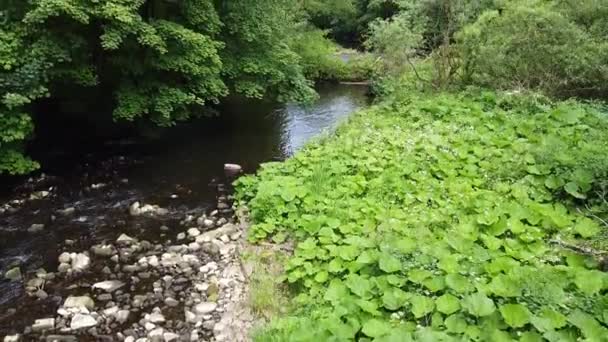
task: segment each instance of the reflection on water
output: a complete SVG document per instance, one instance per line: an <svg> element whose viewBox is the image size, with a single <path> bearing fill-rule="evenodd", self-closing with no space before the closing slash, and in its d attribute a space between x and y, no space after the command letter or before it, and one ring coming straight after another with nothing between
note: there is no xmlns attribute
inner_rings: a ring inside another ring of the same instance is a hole
<svg viewBox="0 0 608 342"><path fill-rule="evenodd" d="M330 130L351 113L367 104L366 87L327 85L319 88L320 98L314 105L303 107L295 105L280 106L259 102L235 100L223 105L220 116L196 121L168 129L152 129L146 133L147 139L91 145L73 143L70 137L66 137L67 145L59 147L61 156L77 151L81 154L68 158L50 157L51 144L61 140L61 134L54 134L49 141L40 141L37 156L47 168L46 172L56 177L31 187L37 190L47 190L53 186L52 195L45 199L32 201L0 215L0 272L4 273L11 265L21 265L24 274L40 267L53 272L57 267L57 257L67 239L75 241L72 250L85 250L94 243L115 238L120 233L149 238L163 225L178 230L178 221L190 210L204 210L215 203L216 192L212 184L222 180L224 162L242 164L246 172L254 172L261 162L283 159L296 151L314 136L326 130ZM170 209L171 214L161 222L141 217L130 217L127 212L128 205L136 200L157 204ZM23 297L23 285L0 279L0 312L15 304L16 300ZM31 224L45 224L44 231L34 234L26 233ZM57 210L74 207L76 213L71 216L58 215ZM107 184L96 190L91 189L91 184ZM0 314L0 333L3 327Z"/></svg>

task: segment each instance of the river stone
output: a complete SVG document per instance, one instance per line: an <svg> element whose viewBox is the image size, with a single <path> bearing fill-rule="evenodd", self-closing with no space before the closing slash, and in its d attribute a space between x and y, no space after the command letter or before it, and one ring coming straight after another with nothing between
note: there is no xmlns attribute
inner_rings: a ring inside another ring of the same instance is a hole
<svg viewBox="0 0 608 342"><path fill-rule="evenodd" d="M96 283L91 287L95 289L100 289L107 292L113 292L118 289L124 286L125 284L124 282L117 280L106 280L108 281L104 281Z"/></svg>
<svg viewBox="0 0 608 342"><path fill-rule="evenodd" d="M197 304L194 308L195 313L199 315L203 315L208 314L216 310L217 306L217 304L212 302L202 302L204 303Z"/></svg>
<svg viewBox="0 0 608 342"><path fill-rule="evenodd" d="M196 237L200 235L201 233L199 229L195 228L191 228L187 230L188 235L192 237Z"/></svg>
<svg viewBox="0 0 608 342"><path fill-rule="evenodd" d="M129 310L120 310L116 313L115 317L118 322L122 324L125 323L128 319L130 314Z"/></svg>
<svg viewBox="0 0 608 342"><path fill-rule="evenodd" d="M58 260L61 263L70 263L71 261L71 257L69 253L65 252L63 252L63 253L59 255Z"/></svg>
<svg viewBox="0 0 608 342"><path fill-rule="evenodd" d="M125 234L121 234L117 240L116 241L117 243L121 243L128 244L135 242L135 239L130 237L129 236Z"/></svg>
<svg viewBox="0 0 608 342"><path fill-rule="evenodd" d="M21 335L17 334L15 335L9 335L5 336L3 341L6 342L20 342L21 340Z"/></svg>
<svg viewBox="0 0 608 342"><path fill-rule="evenodd" d="M34 295L41 300L48 298L48 295L44 290L40 289L36 291Z"/></svg>
<svg viewBox="0 0 608 342"><path fill-rule="evenodd" d="M163 339L164 329L159 327L159 328L154 329L149 332L148 337L150 338L151 342L161 342Z"/></svg>
<svg viewBox="0 0 608 342"><path fill-rule="evenodd" d="M89 268L89 267L91 263L90 259L86 254L82 253L78 253L72 258L72 262L71 264L73 269L77 271L84 271Z"/></svg>
<svg viewBox="0 0 608 342"><path fill-rule="evenodd" d="M46 338L46 342L77 342L78 340L76 336L72 335L48 335Z"/></svg>
<svg viewBox="0 0 608 342"><path fill-rule="evenodd" d="M53 318L45 318L43 319L37 319L32 326L32 331L36 332L40 332L52 329L54 329L55 325L55 319Z"/></svg>
<svg viewBox="0 0 608 342"><path fill-rule="evenodd" d="M40 232L44 230L45 226L44 224L33 224L26 230L30 233L36 233Z"/></svg>
<svg viewBox="0 0 608 342"><path fill-rule="evenodd" d="M67 272L71 268L70 264L66 263L60 263L60 265L58 267L58 272L63 273Z"/></svg>
<svg viewBox="0 0 608 342"><path fill-rule="evenodd" d="M95 304L93 300L88 296L69 296L65 301L63 306L66 308L81 308L83 307L90 310L94 309Z"/></svg>
<svg viewBox="0 0 608 342"><path fill-rule="evenodd" d="M13 281L19 281L23 278L22 277L21 271L19 267L14 267L6 272L4 276L7 279Z"/></svg>
<svg viewBox="0 0 608 342"><path fill-rule="evenodd" d="M80 314L76 314L72 319L70 324L70 328L74 330L75 330L92 327L97 325L97 321L90 315Z"/></svg>
<svg viewBox="0 0 608 342"><path fill-rule="evenodd" d="M155 312L151 314L150 314L148 318L148 320L152 323L156 324L165 322L165 318L161 313Z"/></svg>
<svg viewBox="0 0 608 342"><path fill-rule="evenodd" d="M75 212L75 208L73 207L70 207L56 211L60 214L64 216L67 216L73 214Z"/></svg>
<svg viewBox="0 0 608 342"><path fill-rule="evenodd" d="M167 332L163 334L163 338L165 342L170 342L178 340L180 337L180 335L171 332Z"/></svg>
<svg viewBox="0 0 608 342"><path fill-rule="evenodd" d="M105 246L93 246L91 249L92 253L97 256L107 257L113 255L114 253L112 246L107 245Z"/></svg>
<svg viewBox="0 0 608 342"><path fill-rule="evenodd" d="M174 307L179 305L179 301L176 300L176 299L169 297L164 300L165 304L170 307Z"/></svg>
<svg viewBox="0 0 608 342"><path fill-rule="evenodd" d="M137 216L141 215L142 211L140 208L140 204L139 202L135 202L131 204L129 208L129 212L131 216Z"/></svg>

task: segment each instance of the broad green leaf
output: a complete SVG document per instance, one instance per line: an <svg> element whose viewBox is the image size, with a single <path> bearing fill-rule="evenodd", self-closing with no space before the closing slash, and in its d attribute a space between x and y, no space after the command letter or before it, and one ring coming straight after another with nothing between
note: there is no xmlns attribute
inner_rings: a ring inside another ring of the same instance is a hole
<svg viewBox="0 0 608 342"><path fill-rule="evenodd" d="M323 283L327 281L329 277L328 271L322 270L315 275L315 281L319 283Z"/></svg>
<svg viewBox="0 0 608 342"><path fill-rule="evenodd" d="M458 298L450 294L444 294L443 296L439 297L436 301L437 310L442 313L449 315L459 310L460 310L460 304Z"/></svg>
<svg viewBox="0 0 608 342"><path fill-rule="evenodd" d="M538 331L543 332L549 332L554 330L559 329L565 326L567 322L567 318L562 314L547 307L544 307L538 315L531 318L531 322Z"/></svg>
<svg viewBox="0 0 608 342"><path fill-rule="evenodd" d="M608 335L608 329L604 328L590 315L579 310L576 310L568 316L568 321L579 329L586 338L592 341L599 341L606 338Z"/></svg>
<svg viewBox="0 0 608 342"><path fill-rule="evenodd" d="M366 335L370 337L374 337L376 338L388 335L391 330L391 325L387 322L383 320L375 319L371 319L365 322L364 321L362 328L362 332Z"/></svg>
<svg viewBox="0 0 608 342"><path fill-rule="evenodd" d="M332 273L337 273L341 272L345 270L342 260L337 258L335 258L331 260L328 265L328 271Z"/></svg>
<svg viewBox="0 0 608 342"><path fill-rule="evenodd" d="M348 288L344 284L343 282L337 279L333 279L330 283L325 294L324 299L328 301L338 301L348 296L349 294Z"/></svg>
<svg viewBox="0 0 608 342"><path fill-rule="evenodd" d="M499 310L506 323L510 326L514 328L519 328L525 325L530 322L530 318L531 314L529 310L524 306L520 304L506 304L500 306Z"/></svg>
<svg viewBox="0 0 608 342"><path fill-rule="evenodd" d="M588 218L582 218L576 223L573 230L584 238L589 238L597 235L601 230L598 224L594 221Z"/></svg>
<svg viewBox="0 0 608 342"><path fill-rule="evenodd" d="M403 268L402 267L401 263L398 258L394 257L394 256L387 253L382 253L379 257L378 261L380 269L384 271L384 272L391 273L399 271Z"/></svg>
<svg viewBox="0 0 608 342"><path fill-rule="evenodd" d="M437 292L444 289L446 285L445 284L445 280L443 276L434 276L432 277L427 279L422 282L422 285L429 289L432 292Z"/></svg>
<svg viewBox="0 0 608 342"><path fill-rule="evenodd" d="M581 190L578 184L574 182L569 182L564 186L564 190L569 194L574 197L580 199L587 199L586 195L580 192Z"/></svg>
<svg viewBox="0 0 608 342"><path fill-rule="evenodd" d="M606 279L606 273L596 270L577 269L575 275L575 279L574 281L578 288L586 294L589 295L593 295L601 291L604 287L604 283Z"/></svg>
<svg viewBox="0 0 608 342"><path fill-rule="evenodd" d="M464 333L466 330L468 325L466 321L463 316L459 314L454 314L456 315L452 315L445 319L444 323L446 327L448 332L457 333Z"/></svg>
<svg viewBox="0 0 608 342"><path fill-rule="evenodd" d="M458 274L448 274L445 278L446 285L454 290L459 293L467 293L473 291L473 286L466 277Z"/></svg>
<svg viewBox="0 0 608 342"><path fill-rule="evenodd" d="M471 314L477 317L482 317L491 315L496 309L494 302L483 293L478 292L467 296L461 301L461 306Z"/></svg>
<svg viewBox="0 0 608 342"><path fill-rule="evenodd" d="M499 274L493 278L487 288L494 294L501 297L517 297L521 295L521 288L519 283L515 280L511 279L509 275Z"/></svg>
<svg viewBox="0 0 608 342"><path fill-rule="evenodd" d="M425 296L419 295L413 295L409 300L412 306L412 312L416 318L420 318L432 312L435 308L435 304L432 299Z"/></svg>
<svg viewBox="0 0 608 342"><path fill-rule="evenodd" d="M521 336L519 341L522 342L543 342L543 337L539 334L535 332L527 331L525 332L523 332Z"/></svg>
<svg viewBox="0 0 608 342"><path fill-rule="evenodd" d="M433 276L433 273L427 270L419 269L415 269L408 272L408 279L412 282L420 284L425 280Z"/></svg>
<svg viewBox="0 0 608 342"><path fill-rule="evenodd" d="M384 307L390 310L397 310L404 306L407 302L407 301L410 296L410 294L398 288L393 288L383 293L382 299Z"/></svg>

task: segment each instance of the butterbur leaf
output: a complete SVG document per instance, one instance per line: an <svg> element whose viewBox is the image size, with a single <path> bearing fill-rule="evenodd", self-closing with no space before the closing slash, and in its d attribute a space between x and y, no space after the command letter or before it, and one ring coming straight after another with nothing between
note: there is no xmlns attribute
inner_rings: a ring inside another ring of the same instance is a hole
<svg viewBox="0 0 608 342"><path fill-rule="evenodd" d="M387 322L383 320L375 319L370 319L363 324L362 331L366 336L377 338L387 335L391 330L391 325Z"/></svg>
<svg viewBox="0 0 608 342"><path fill-rule="evenodd" d="M562 178L552 175L551 175L546 178L545 183L544 183L546 187L552 190L558 189L559 188L564 185L564 180L563 182Z"/></svg>
<svg viewBox="0 0 608 342"><path fill-rule="evenodd" d="M596 319L592 316L577 309L568 316L568 321L573 325L577 327L588 340L593 341L600 341L605 338L608 334L608 329L602 327Z"/></svg>
<svg viewBox="0 0 608 342"><path fill-rule="evenodd" d="M460 308L460 304L458 298L450 294L444 294L443 296L439 297L436 301L437 310L442 313L449 315L459 310Z"/></svg>
<svg viewBox="0 0 608 342"><path fill-rule="evenodd" d="M514 328L519 328L525 325L530 322L530 317L531 315L528 309L524 306L520 304L507 304L499 307L499 310L506 323L510 326Z"/></svg>
<svg viewBox="0 0 608 342"><path fill-rule="evenodd" d="M445 319L444 324L446 327L448 332L455 333L464 333L466 330L468 325L466 321L463 316L459 314L454 314L456 315L452 315Z"/></svg>
<svg viewBox="0 0 608 342"><path fill-rule="evenodd" d="M522 333L520 340L520 342L543 342L543 337L539 334L535 332L525 331L527 332Z"/></svg>
<svg viewBox="0 0 608 342"><path fill-rule="evenodd" d="M535 328L541 332L549 332L554 330L559 329L565 326L567 322L567 318L560 313L549 308L545 307L541 311L539 315L531 317L530 321Z"/></svg>
<svg viewBox="0 0 608 342"><path fill-rule="evenodd" d="M379 256L379 266L382 271L389 273L397 272L397 271L401 270L402 266L400 260L397 258L387 253L384 253Z"/></svg>
<svg viewBox="0 0 608 342"><path fill-rule="evenodd" d="M435 304L432 299L425 296L419 295L414 295L409 300L412 306L411 310L416 318L420 318L432 312L435 308Z"/></svg>
<svg viewBox="0 0 608 342"><path fill-rule="evenodd" d="M445 281L443 276L434 276L430 278L423 281L422 284L428 289L432 292L437 292L444 289L445 287Z"/></svg>
<svg viewBox="0 0 608 342"><path fill-rule="evenodd" d="M569 182L564 186L564 190L569 194L574 197L580 199L587 199L586 195L580 192L580 188L578 184L574 182Z"/></svg>
<svg viewBox="0 0 608 342"><path fill-rule="evenodd" d="M347 297L349 293L348 289L341 280L333 279L330 283L325 294L324 299L331 302L340 300Z"/></svg>
<svg viewBox="0 0 608 342"><path fill-rule="evenodd" d="M576 272L574 281L578 288L586 294L589 295L593 295L601 291L604 287L604 282L606 277L605 273L597 270L593 270L577 269Z"/></svg>
<svg viewBox="0 0 608 342"><path fill-rule="evenodd" d="M469 292L473 290L473 286L472 285L467 278L459 274L447 274L445 279L447 286L459 293L465 293Z"/></svg>
<svg viewBox="0 0 608 342"><path fill-rule="evenodd" d="M315 281L319 283L323 283L328 280L329 275L328 272L323 270L323 271L318 272L315 276Z"/></svg>
<svg viewBox="0 0 608 342"><path fill-rule="evenodd" d="M393 288L386 291L383 295L382 299L384 307L390 310L397 310L404 306L406 302L410 295L402 290L397 288Z"/></svg>
<svg viewBox="0 0 608 342"><path fill-rule="evenodd" d="M584 238L589 238L594 236L598 234L601 230L599 226L596 222L591 219L587 218L582 218L576 223L573 230Z"/></svg>
<svg viewBox="0 0 608 342"><path fill-rule="evenodd" d="M477 292L466 297L461 301L461 305L471 314L477 317L482 317L491 315L496 309L494 302L483 293Z"/></svg>
<svg viewBox="0 0 608 342"><path fill-rule="evenodd" d="M421 283L428 278L430 278L433 274L433 273L427 270L419 269L415 269L408 272L408 279L412 282L420 284Z"/></svg>

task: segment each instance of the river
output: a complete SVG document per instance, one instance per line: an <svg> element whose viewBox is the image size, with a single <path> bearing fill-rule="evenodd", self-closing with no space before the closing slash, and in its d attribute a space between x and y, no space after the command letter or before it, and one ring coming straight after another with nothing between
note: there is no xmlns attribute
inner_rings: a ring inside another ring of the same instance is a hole
<svg viewBox="0 0 608 342"><path fill-rule="evenodd" d="M94 244L115 239L121 233L154 241L162 240L168 229L178 229L180 221L190 213L211 212L217 202L218 184L224 183L223 168L224 163L236 163L242 165L246 173L254 173L262 162L286 159L312 138L333 128L352 113L368 104L367 87L348 85L325 85L318 88L320 99L313 105L305 107L294 105L279 105L256 101L233 100L223 105L219 116L197 120L168 129L150 129L138 138L105 141L91 145L74 142L70 152L70 141L59 153L40 154L44 162L44 172L5 189L0 208L0 275L18 265L25 279L41 267L51 273L57 270L59 253L66 250L86 250ZM20 332L36 318L55 311L61 299L61 283L45 290L50 297L42 299L27 296L22 282L0 279L0 336L10 333ZM168 209L168 214L161 217L130 216L128 208L135 201L155 204ZM66 216L61 212L66 209L72 212Z"/></svg>

